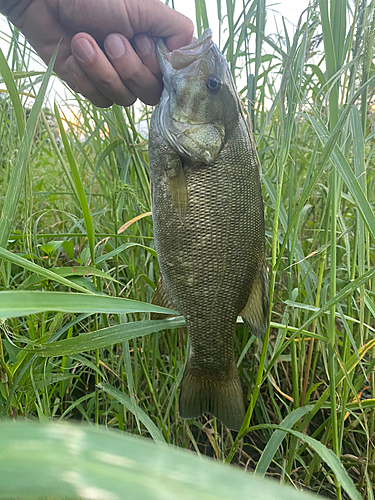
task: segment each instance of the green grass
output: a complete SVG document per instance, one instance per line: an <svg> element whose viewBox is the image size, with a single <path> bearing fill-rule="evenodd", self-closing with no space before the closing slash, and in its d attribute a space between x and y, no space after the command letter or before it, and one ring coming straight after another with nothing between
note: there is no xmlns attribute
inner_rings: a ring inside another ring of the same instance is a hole
<svg viewBox="0 0 375 500"><path fill-rule="evenodd" d="M178 414L178 392L188 348L183 319L150 321L151 299L158 277L151 216L137 217L150 211L147 141L137 133L137 122L150 119L152 108L99 110L75 94L52 111L42 106L51 67L44 76L29 69L29 56L17 32L9 39L9 50L0 60L2 80L0 99L0 319L0 410L4 416L34 420L77 420L149 437L252 470L330 498L364 498L372 500L375 481L375 268L375 221L374 116L375 71L373 49L375 34L375 2L318 1L305 12L291 37L280 20L278 35L271 38L264 34L268 14L263 0L245 1L242 14L229 0L217 2L218 20L227 12L227 29L220 29L220 47L229 63L253 127L259 155L265 207L267 261L270 275L271 326L264 339L249 338L247 328L239 323L235 340L242 384L248 395L248 415L239 434L228 431L215 420L182 421ZM195 0L198 35L208 24L204 0ZM74 124L64 121L67 106L73 106L78 118Z"/></svg>

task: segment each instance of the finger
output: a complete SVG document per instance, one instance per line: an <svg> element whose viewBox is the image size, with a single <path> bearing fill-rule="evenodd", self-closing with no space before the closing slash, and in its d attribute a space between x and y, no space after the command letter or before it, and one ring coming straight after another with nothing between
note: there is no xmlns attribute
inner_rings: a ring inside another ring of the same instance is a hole
<svg viewBox="0 0 375 500"><path fill-rule="evenodd" d="M74 91L79 93L91 101L94 105L98 107L105 108L110 106L114 103L101 93L93 84L72 55L68 59L66 64L68 69L69 79L72 83L69 83L70 87L72 87Z"/></svg>
<svg viewBox="0 0 375 500"><path fill-rule="evenodd" d="M135 36L132 41L136 52L144 64L158 80L162 81L162 75L159 64L157 54L156 44L153 38L149 34L143 33Z"/></svg>
<svg viewBox="0 0 375 500"><path fill-rule="evenodd" d="M142 61L133 48L130 43L123 35L117 34L111 34L105 39L104 46L107 55L112 64L126 87L135 95L142 100L145 104L154 105L158 103L161 95L162 88L162 84ZM147 50L153 50L151 45ZM148 36L145 40L150 41ZM157 70L154 66L154 71L157 72ZM150 53L150 58L153 56Z"/></svg>
<svg viewBox="0 0 375 500"><path fill-rule="evenodd" d="M60 75L59 75L67 84L71 89L71 90L75 92L79 92L78 88L77 87L74 82L69 69L68 66L68 64L69 58L65 61L64 68L64 77L63 77ZM59 73L55 70L58 75Z"/></svg>
<svg viewBox="0 0 375 500"><path fill-rule="evenodd" d="M154 37L161 37L166 38L166 45L170 51L174 50L191 43L193 35L194 29L192 21L182 14L170 8L158 0L154 0L151 2L147 0L148 12L146 25L139 31L148 32Z"/></svg>
<svg viewBox="0 0 375 500"><path fill-rule="evenodd" d="M122 106L130 106L136 101L136 97L124 84L116 70L112 65L103 52L92 37L86 33L79 33L72 38L72 53L76 61L88 78L85 82L89 81L92 86L104 96L111 101ZM79 82L75 81L77 87Z"/></svg>

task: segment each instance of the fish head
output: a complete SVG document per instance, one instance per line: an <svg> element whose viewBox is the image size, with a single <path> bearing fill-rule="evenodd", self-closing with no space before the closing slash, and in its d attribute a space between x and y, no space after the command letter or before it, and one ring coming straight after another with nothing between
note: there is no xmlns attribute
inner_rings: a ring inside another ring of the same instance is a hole
<svg viewBox="0 0 375 500"><path fill-rule="evenodd" d="M226 60L212 40L212 30L206 29L201 37L188 46L169 52L163 40L159 39L157 43L159 61L163 76L164 87L162 96L159 106L159 127L168 143L181 155L193 161L201 161L206 164L214 162L224 143L226 131L230 125L230 121L238 117L239 102L230 71Z"/></svg>

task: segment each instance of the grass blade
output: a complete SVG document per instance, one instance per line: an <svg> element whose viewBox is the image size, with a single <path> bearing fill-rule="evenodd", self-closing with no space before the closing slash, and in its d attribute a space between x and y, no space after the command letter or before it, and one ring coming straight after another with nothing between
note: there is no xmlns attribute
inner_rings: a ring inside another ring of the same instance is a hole
<svg viewBox="0 0 375 500"><path fill-rule="evenodd" d="M337 456L319 441L300 432L280 426L267 424L252 427L250 430L254 430L262 428L269 428L282 431L290 434L300 439L305 442L317 453L318 453L322 460L327 463L334 473L341 485L347 492L351 500L362 500L362 497L356 489L352 480Z"/></svg>
<svg viewBox="0 0 375 500"><path fill-rule="evenodd" d="M261 457L256 466L254 473L262 477L264 476L273 458L284 438L286 434L280 430L276 430L273 434L271 438L268 442L262 453ZM301 407L296 409L287 415L287 417L280 423L280 427L286 428L290 429L297 421L307 413L310 412L313 407L311 404L307 406Z"/></svg>
<svg viewBox="0 0 375 500"><path fill-rule="evenodd" d="M54 63L57 55L58 47L52 58L45 74L39 91L34 104L29 115L17 158L16 162L13 168L6 195L2 211L0 222L0 247L6 248L13 223L22 189L23 189L26 175L28 160L39 116L43 103L49 80L52 74Z"/></svg>
<svg viewBox="0 0 375 500"><path fill-rule="evenodd" d="M20 97L13 77L3 53L0 48L0 72L2 76L4 82L7 88L13 107L16 118L19 138L21 139L23 136L25 128L25 117Z"/></svg>
<svg viewBox="0 0 375 500"><path fill-rule="evenodd" d="M166 443L162 433L156 426L149 417L130 397L105 383L101 382L98 384L98 388L101 389L120 403L143 423L153 439L157 443Z"/></svg>
<svg viewBox="0 0 375 500"><path fill-rule="evenodd" d="M58 124L62 140L71 170L75 187L80 203L85 223L87 236L89 244L91 259L92 263L95 264L95 233L92 219L84 189L77 165L72 151L65 131L57 105L55 103L55 114Z"/></svg>
<svg viewBox="0 0 375 500"><path fill-rule="evenodd" d="M0 248L0 257L7 261L30 271L46 279L52 280L70 288L86 293L92 293L85 288L80 286L58 274L50 270L44 268L26 259L3 248ZM3 304L0 304L0 311L1 308ZM0 292L1 293L9 293L7 292ZM11 293L17 293L15 292L8 292ZM15 294L13 297L16 298Z"/></svg>
<svg viewBox="0 0 375 500"><path fill-rule="evenodd" d="M69 313L88 313L92 314L99 313L118 314L125 313L148 312L158 312L168 314L178 314L168 309L151 304L128 299L100 295L92 295L75 293L55 292L23 291L4 291L0 293L0 317L7 318L24 316L32 314L36 314L47 311L55 311Z"/></svg>
<svg viewBox="0 0 375 500"><path fill-rule="evenodd" d="M334 164L337 170L347 185L352 196L356 202L358 208L375 242L375 216L364 191L349 165L344 155L337 145L335 145L332 154L334 160ZM309 119L317 132L318 136L324 145L325 139L329 134L323 124L319 123L313 118L309 116ZM328 140L325 144L328 145Z"/></svg>
<svg viewBox="0 0 375 500"><path fill-rule="evenodd" d="M119 343L123 341L130 340L167 329L177 328L185 325L184 319L180 317L171 319L131 322L106 328L68 339L62 340L39 346L35 343L36 347L32 352L42 357L65 356L90 351L96 349L110 346Z"/></svg>

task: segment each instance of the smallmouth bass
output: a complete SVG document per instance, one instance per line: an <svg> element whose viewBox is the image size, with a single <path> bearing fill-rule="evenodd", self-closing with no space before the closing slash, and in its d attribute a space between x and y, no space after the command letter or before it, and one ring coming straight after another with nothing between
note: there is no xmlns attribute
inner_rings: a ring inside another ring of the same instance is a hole
<svg viewBox="0 0 375 500"><path fill-rule="evenodd" d="M152 187L152 207L155 243L161 274L152 303L175 309L184 316L191 342L191 348L181 386L179 409L182 418L195 418L206 412L211 413L230 429L239 430L245 414L243 394L234 356L234 338L237 316L241 315L253 335L263 336L268 324L268 280L265 259L265 240L263 206L259 174L258 159L252 135L246 122L227 62L212 40L212 32L208 28L197 41L170 53L161 39L157 43L159 61L163 75L164 87L161 99L151 118L149 141L149 158Z"/></svg>

